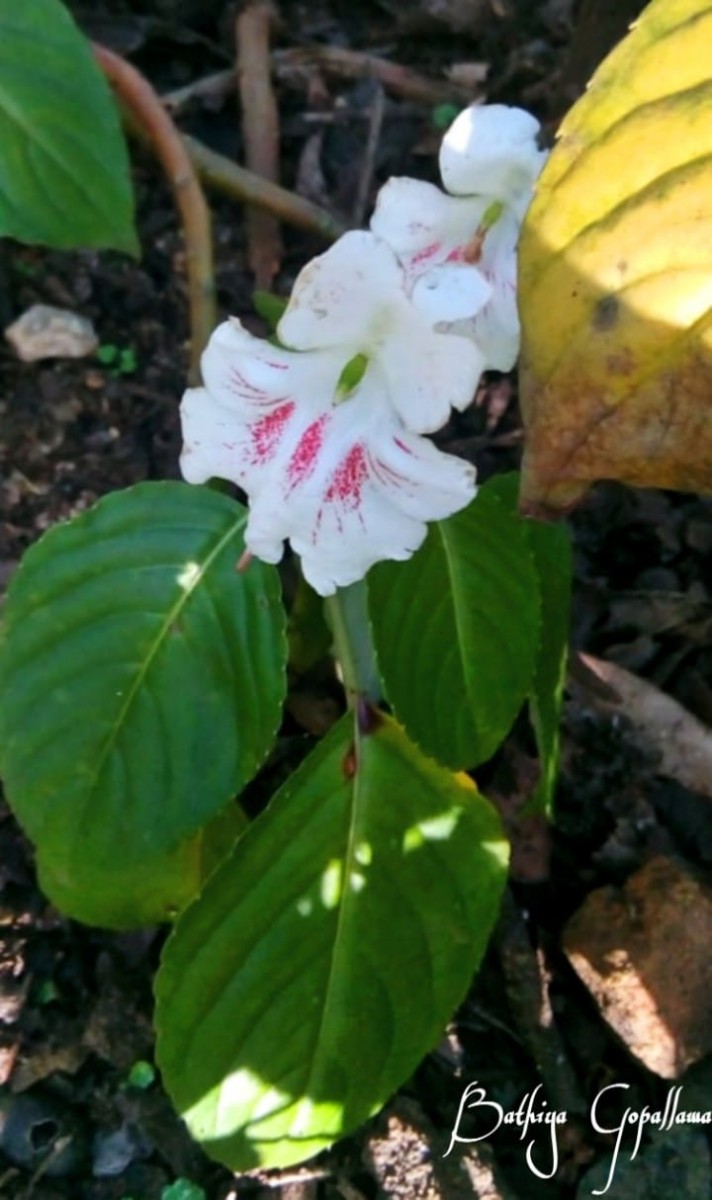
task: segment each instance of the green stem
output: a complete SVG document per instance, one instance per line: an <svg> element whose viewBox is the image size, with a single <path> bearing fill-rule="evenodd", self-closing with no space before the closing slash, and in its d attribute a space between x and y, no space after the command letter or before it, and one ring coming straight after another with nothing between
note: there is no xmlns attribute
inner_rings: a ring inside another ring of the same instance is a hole
<svg viewBox="0 0 712 1200"><path fill-rule="evenodd" d="M336 593L325 600L325 612L333 636L335 656L340 665L349 708L353 708L360 696L375 701L380 698L380 686L367 610L367 597L365 581L361 581L347 588L338 589Z"/></svg>

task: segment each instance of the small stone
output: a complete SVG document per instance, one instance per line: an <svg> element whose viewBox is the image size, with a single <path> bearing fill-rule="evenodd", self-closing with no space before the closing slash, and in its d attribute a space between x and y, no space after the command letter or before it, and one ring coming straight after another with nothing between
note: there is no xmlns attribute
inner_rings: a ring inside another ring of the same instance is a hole
<svg viewBox="0 0 712 1200"><path fill-rule="evenodd" d="M37 304L28 309L12 324L5 329L5 336L23 362L31 362L49 358L82 358L92 353L98 345L98 339L91 322L75 313L48 305Z"/></svg>
<svg viewBox="0 0 712 1200"><path fill-rule="evenodd" d="M458 1146L453 1154L449 1155L450 1133L434 1126L416 1103L400 1095L390 1103L375 1123L363 1151L363 1163L378 1182L380 1200L504 1200L510 1200L510 1192L499 1176L490 1147L485 1144L469 1146L464 1154Z"/></svg>
<svg viewBox="0 0 712 1200"><path fill-rule="evenodd" d="M712 1009L708 1001L712 991L712 962L708 951L712 940L712 890L699 881L683 864L661 856L651 860L627 880L623 888L608 887L592 892L564 930L564 949L569 961L596 1001L603 1017L635 1057L650 1070L667 1079L677 1079L687 1067L712 1051Z"/></svg>
<svg viewBox="0 0 712 1200"><path fill-rule="evenodd" d="M122 1174L133 1161L149 1157L153 1150L153 1146L137 1127L131 1124L125 1123L119 1128L110 1132L100 1131L94 1138L92 1174L97 1178L110 1178Z"/></svg>

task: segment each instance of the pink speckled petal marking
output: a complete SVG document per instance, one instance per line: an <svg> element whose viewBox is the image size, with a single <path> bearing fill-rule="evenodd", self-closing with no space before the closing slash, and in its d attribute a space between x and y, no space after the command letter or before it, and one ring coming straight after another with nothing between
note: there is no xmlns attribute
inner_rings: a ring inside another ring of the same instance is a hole
<svg viewBox="0 0 712 1200"><path fill-rule="evenodd" d="M238 321L221 324L213 335L201 361L206 387L187 391L181 406L184 442L180 466L188 482L204 482L213 476L228 479L249 491L258 487L275 462L292 453L305 431L330 405L341 367L340 357L330 353L296 356L251 335Z"/></svg>
<svg viewBox="0 0 712 1200"><path fill-rule="evenodd" d="M317 591L326 595L361 578L376 561L408 558L425 538L427 520L440 519L463 507L475 494L475 473L471 465L437 450L430 442L405 430L388 404L384 384L377 371L369 371L349 400L333 408L319 431L319 454L303 456L309 467L300 471L298 480L290 470L280 477L273 471L269 488L262 488L252 497L246 542L255 554L275 562L275 548L286 538L301 557L304 574ZM315 445L312 431L304 444Z"/></svg>

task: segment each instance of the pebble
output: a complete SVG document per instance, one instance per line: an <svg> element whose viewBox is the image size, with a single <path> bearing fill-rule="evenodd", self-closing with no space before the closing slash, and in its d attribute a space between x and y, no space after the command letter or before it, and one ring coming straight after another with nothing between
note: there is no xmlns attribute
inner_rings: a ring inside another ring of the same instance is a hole
<svg viewBox="0 0 712 1200"><path fill-rule="evenodd" d="M80 358L88 356L97 348L98 340L93 325L88 319L68 310L41 304L37 304L29 308L13 323L5 329L5 336L23 362L32 362L50 358Z"/></svg>
<svg viewBox="0 0 712 1200"><path fill-rule="evenodd" d="M92 1172L95 1178L108 1178L121 1175L134 1160L147 1158L154 1148L134 1125L124 1124L119 1128L108 1133L100 1131L94 1139Z"/></svg>
<svg viewBox="0 0 712 1200"><path fill-rule="evenodd" d="M598 1005L602 1016L634 1055L650 1070L665 1079L676 1079L691 1065L712 1051L712 960L708 949L712 943L712 889L699 880L685 864L661 855L656 857L630 876L622 888L608 887L593 891L565 928L563 946L568 959Z"/></svg>

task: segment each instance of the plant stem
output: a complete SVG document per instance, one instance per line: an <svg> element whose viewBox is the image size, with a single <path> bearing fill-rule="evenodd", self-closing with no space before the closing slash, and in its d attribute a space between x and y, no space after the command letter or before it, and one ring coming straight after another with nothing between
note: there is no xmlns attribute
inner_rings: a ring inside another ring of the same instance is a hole
<svg viewBox="0 0 712 1200"><path fill-rule="evenodd" d="M346 588L338 589L336 593L325 600L325 612L333 635L335 656L340 666L349 708L354 708L359 697L377 701L380 696L380 685L367 610L367 597L365 581L361 581Z"/></svg>
<svg viewBox="0 0 712 1200"><path fill-rule="evenodd" d="M213 258L211 216L203 191L181 135L148 80L129 63L106 47L93 43L94 54L105 75L118 94L134 125L152 144L170 182L181 217L184 230L189 291L191 346L190 382L198 382L200 357L217 322Z"/></svg>

